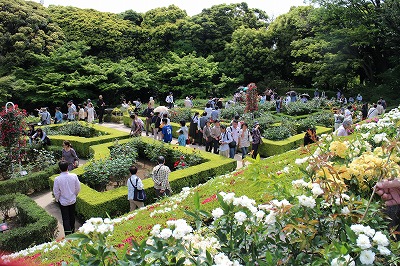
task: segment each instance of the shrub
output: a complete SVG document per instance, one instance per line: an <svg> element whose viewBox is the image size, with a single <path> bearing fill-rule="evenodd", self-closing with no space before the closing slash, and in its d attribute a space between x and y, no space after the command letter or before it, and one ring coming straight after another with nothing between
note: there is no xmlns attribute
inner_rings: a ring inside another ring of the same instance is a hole
<svg viewBox="0 0 400 266"><path fill-rule="evenodd" d="M45 126L44 131L46 131L47 135L63 135L76 136L88 138L100 136L107 133L105 133L101 132L95 129L91 124L87 123L83 124L79 122L75 121L76 122L71 122L64 124L58 127L46 127Z"/></svg>
<svg viewBox="0 0 400 266"><path fill-rule="evenodd" d="M2 234L0 240L0 250L13 252L24 249L32 245L44 243L54 239L54 235L57 228L57 220L36 204L33 200L26 196L21 194L13 194L12 196L8 195L0 196L0 207L6 204L12 208L18 209L17 210L19 221L22 226L17 228L14 228L7 232ZM10 203L10 196L13 200L13 204Z"/></svg>
<svg viewBox="0 0 400 266"><path fill-rule="evenodd" d="M292 136L291 132L289 128L284 126L279 126L275 127L271 127L264 130L263 137L270 140L282 140L290 137L291 136Z"/></svg>
<svg viewBox="0 0 400 266"><path fill-rule="evenodd" d="M192 115L191 110L190 108L173 108L173 109L169 111L169 116L171 121L176 123L180 123L180 121L190 122L191 120Z"/></svg>
<svg viewBox="0 0 400 266"><path fill-rule="evenodd" d="M221 118L230 120L234 118L235 114L236 115L242 116L244 114L245 106L243 105L237 104L232 106L227 109L222 109L221 112Z"/></svg>

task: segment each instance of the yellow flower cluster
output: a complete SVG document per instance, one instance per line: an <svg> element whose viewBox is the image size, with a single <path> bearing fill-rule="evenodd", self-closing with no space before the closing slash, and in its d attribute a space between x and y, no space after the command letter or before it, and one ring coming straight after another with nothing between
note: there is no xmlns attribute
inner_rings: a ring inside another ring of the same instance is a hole
<svg viewBox="0 0 400 266"><path fill-rule="evenodd" d="M338 141L334 141L330 143L330 145L329 150L336 155L341 158L345 158L347 154L348 147L346 144L346 143Z"/></svg>
<svg viewBox="0 0 400 266"><path fill-rule="evenodd" d="M396 177L400 172L400 168L398 164L392 161L387 164L387 158L382 158L378 156L375 153L367 152L355 159L348 166L348 171L349 175L357 179L360 189L364 191L371 189L371 183L375 183L384 171L386 171L385 178Z"/></svg>

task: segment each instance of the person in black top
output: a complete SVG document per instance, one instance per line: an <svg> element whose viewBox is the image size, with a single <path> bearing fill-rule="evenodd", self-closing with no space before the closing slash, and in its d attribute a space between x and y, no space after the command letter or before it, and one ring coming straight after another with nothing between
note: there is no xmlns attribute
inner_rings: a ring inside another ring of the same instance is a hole
<svg viewBox="0 0 400 266"><path fill-rule="evenodd" d="M98 112L97 112L99 120L99 123L103 123L103 118L105 109L105 105L106 105L103 99L103 96L101 95L99 95L99 98L97 102Z"/></svg>

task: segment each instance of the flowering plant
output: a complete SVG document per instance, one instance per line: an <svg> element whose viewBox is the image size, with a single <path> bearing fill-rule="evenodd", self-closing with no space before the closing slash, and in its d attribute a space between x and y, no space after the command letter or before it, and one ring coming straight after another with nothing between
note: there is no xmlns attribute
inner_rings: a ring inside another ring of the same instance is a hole
<svg viewBox="0 0 400 266"><path fill-rule="evenodd" d="M188 166L188 165L185 161L185 156L183 155L181 155L177 161L175 161L174 165L174 169L178 169L176 170L187 168Z"/></svg>

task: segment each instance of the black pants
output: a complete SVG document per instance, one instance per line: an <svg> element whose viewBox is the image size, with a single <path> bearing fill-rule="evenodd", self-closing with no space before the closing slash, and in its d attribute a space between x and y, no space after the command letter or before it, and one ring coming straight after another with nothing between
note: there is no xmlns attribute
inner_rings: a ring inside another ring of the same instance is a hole
<svg viewBox="0 0 400 266"><path fill-rule="evenodd" d="M258 149L260 144L254 144L253 142L252 147L252 152L253 150L252 154L252 158L256 159L255 158L257 157L258 153Z"/></svg>
<svg viewBox="0 0 400 266"><path fill-rule="evenodd" d="M213 139L213 150L214 154L219 154L219 140Z"/></svg>
<svg viewBox="0 0 400 266"><path fill-rule="evenodd" d="M63 222L64 231L65 235L67 235L73 233L75 229L75 204L70 205L66 206L59 204L61 211L62 218Z"/></svg>
<svg viewBox="0 0 400 266"><path fill-rule="evenodd" d="M104 110L100 109L98 112L98 115L99 123L103 123Z"/></svg>
<svg viewBox="0 0 400 266"><path fill-rule="evenodd" d="M207 142L207 140L205 144L205 149L207 152L211 152L212 150L213 145L213 141L212 140L210 141Z"/></svg>

